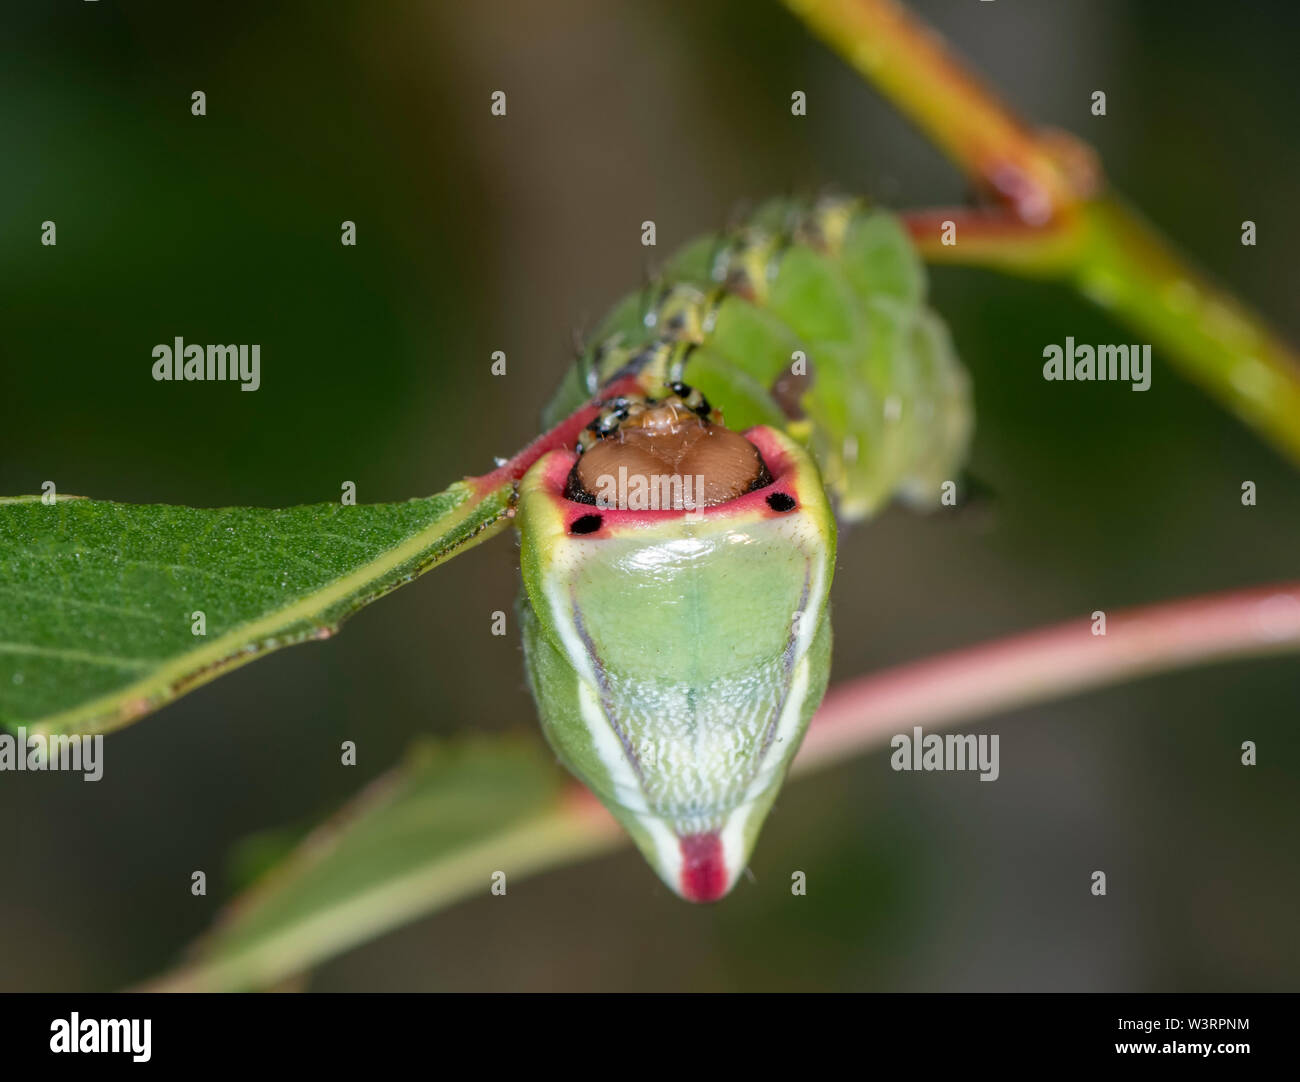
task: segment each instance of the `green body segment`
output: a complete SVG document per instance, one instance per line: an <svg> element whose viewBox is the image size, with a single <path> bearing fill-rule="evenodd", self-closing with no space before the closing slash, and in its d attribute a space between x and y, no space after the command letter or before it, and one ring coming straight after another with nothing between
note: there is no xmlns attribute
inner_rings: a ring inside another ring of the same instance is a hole
<svg viewBox="0 0 1300 1082"><path fill-rule="evenodd" d="M672 379L690 383L722 409L728 426L739 431L757 424L779 426L810 448L845 520L868 517L895 496L920 506L939 503L944 481L955 481L965 459L973 422L969 383L941 321L925 304L925 271L898 220L857 200L836 199L810 204L780 200L762 207L747 225L729 234L699 238L671 257L654 288L627 296L614 307L548 407L544 419L549 426L594 397L616 377L633 373L651 395Z"/></svg>
<svg viewBox="0 0 1300 1082"><path fill-rule="evenodd" d="M835 523L815 466L795 442L777 432L763 431L770 455L783 465L774 485L798 504L787 513L775 514L758 494L708 509L694 520L669 513L649 522L609 515L599 534L575 535L568 529L579 509L561 496L562 480L572 456L549 456L532 468L521 484L518 513L525 594L520 606L528 670L546 735L557 753L623 823L651 864L675 891L699 901L721 896L744 868L754 840L827 683L831 643L827 596L834 565Z"/></svg>

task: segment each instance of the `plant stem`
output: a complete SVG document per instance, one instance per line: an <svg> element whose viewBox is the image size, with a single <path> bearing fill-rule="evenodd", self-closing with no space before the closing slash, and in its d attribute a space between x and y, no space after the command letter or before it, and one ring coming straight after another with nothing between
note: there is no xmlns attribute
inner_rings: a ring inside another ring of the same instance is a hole
<svg viewBox="0 0 1300 1082"><path fill-rule="evenodd" d="M1300 650L1300 581L1109 613L1104 635L1093 635L1091 619L1080 619L928 659L837 685L828 694L816 716L794 765L795 772L812 770L862 750L909 725L948 725L1140 676L1234 658Z"/></svg>
<svg viewBox="0 0 1300 1082"><path fill-rule="evenodd" d="M516 483L537 460L550 451L563 448L570 449L584 428L601 411L596 403L587 403L549 430L536 438L525 447L488 474L465 479L481 497L497 490L504 485ZM623 394L634 394L640 388L635 379L629 377L612 382L601 394L606 399Z"/></svg>
<svg viewBox="0 0 1300 1082"><path fill-rule="evenodd" d="M1300 356L1257 315L1190 265L1138 214L1116 199L1100 199L1086 205L1086 240L1080 260L1068 270L1078 290L1143 334L1182 368L1183 372L1295 461L1300 462Z"/></svg>
<svg viewBox="0 0 1300 1082"><path fill-rule="evenodd" d="M926 259L1071 280L1080 291L1137 330L1190 377L1294 461L1300 463L1300 356L1259 316L1201 274L1136 213L1104 193L1096 158L1089 148L1065 133L1034 130L1016 115L928 28L894 0L784 0L787 6L912 119L957 165L1000 203L1002 210L927 211L904 216L914 239ZM955 243L944 243L939 229L946 220L957 224Z"/></svg>
<svg viewBox="0 0 1300 1082"><path fill-rule="evenodd" d="M1012 205L1023 222L1041 225L1076 203L1075 180L1056 155L1045 150L1043 139L998 100L989 87L951 52L937 34L893 0L783 0L789 8L918 125L920 129L976 182Z"/></svg>
<svg viewBox="0 0 1300 1082"><path fill-rule="evenodd" d="M939 208L917 211L905 211L899 215L919 253L930 263L985 267L1028 276L1060 277L1078 262L1083 236L1076 219L1056 219L1042 226L1028 225L1007 208ZM956 243L944 243L943 236L950 223L954 230Z"/></svg>

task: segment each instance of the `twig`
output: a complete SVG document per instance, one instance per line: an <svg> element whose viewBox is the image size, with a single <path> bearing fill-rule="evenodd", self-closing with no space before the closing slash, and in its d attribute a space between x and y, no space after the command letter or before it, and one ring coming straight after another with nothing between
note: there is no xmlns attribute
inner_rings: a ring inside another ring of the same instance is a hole
<svg viewBox="0 0 1300 1082"><path fill-rule="evenodd" d="M1300 650L1300 581L1115 612L1108 616L1104 635L1094 635L1092 619L1081 619L929 659L838 685L826 696L793 767L800 773L859 751L908 725L947 725L1141 676L1225 659Z"/></svg>
<svg viewBox="0 0 1300 1082"><path fill-rule="evenodd" d="M1033 129L1004 104L929 28L893 0L782 0L800 18L909 116L958 166L1000 204L1000 211L929 211L905 216L913 237L926 259L1069 279L1084 294L1137 330L1189 376L1296 462L1300 462L1300 357L1262 318L1200 273L1135 212L1104 192L1101 171L1094 153L1076 138L1060 132ZM940 230L946 220L956 224L956 237L945 243Z"/></svg>

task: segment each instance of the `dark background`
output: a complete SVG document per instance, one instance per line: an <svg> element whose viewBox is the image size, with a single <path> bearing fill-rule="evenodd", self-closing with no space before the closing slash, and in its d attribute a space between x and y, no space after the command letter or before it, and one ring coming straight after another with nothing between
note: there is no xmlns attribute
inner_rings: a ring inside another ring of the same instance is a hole
<svg viewBox="0 0 1300 1082"><path fill-rule="evenodd" d="M570 357L570 334L643 279L640 222L657 221L661 257L751 199L831 185L905 208L961 200L963 181L905 122L775 2L188 4L66 1L5 6L0 74L0 493L35 493L48 478L62 491L135 502L283 505L336 499L345 479L366 503L431 493L524 444ZM893 774L882 750L788 787L767 825L746 881L724 905L695 909L670 896L632 851L538 877L399 930L320 968L313 989L1296 989L1300 973L1296 667L1288 658L1205 668L998 716L977 729L1001 734L1002 776ZM142 979L173 962L236 886L230 853L250 833L312 824L396 760L414 735L536 729L516 641L489 635L490 611L510 608L517 586L516 549L503 538L364 611L334 641L288 650L232 674L107 740L105 780L91 786L63 775L0 774L0 989L109 989ZM990 529L896 511L842 536L835 593L839 678L1047 622L1296 574L1300 516L1296 471L1177 375L1157 348L1152 390L1041 380L1044 344L1134 339L1065 288L952 269L933 272L933 294L973 375L979 419L972 468L996 493ZM1111 177L1174 241L1296 339L1299 229L1294 3L932 0L915 4L1031 119L1073 131L1098 147ZM262 343L262 388L153 382L150 349L178 334L190 341ZM359 741L360 766L337 765L343 738ZM809 897L790 898L789 869L808 872ZM209 897L189 895L192 869L209 869ZM809 116L789 116L791 90L808 92ZM1238 764L1243 739L1258 742L1260 766ZM1110 895L1091 897L1089 874L1107 870ZM1089 115L1092 90L1108 92L1109 116ZM505 380L488 374L494 349L510 356ZM344 218L358 223L358 247L338 244ZM508 92L508 117L489 116L494 89ZM1241 508L1240 483L1257 482L1259 506ZM57 221L58 247L38 243L45 218ZM1258 247L1239 244L1245 218L1258 222ZM208 94L208 116L190 116L194 89Z"/></svg>

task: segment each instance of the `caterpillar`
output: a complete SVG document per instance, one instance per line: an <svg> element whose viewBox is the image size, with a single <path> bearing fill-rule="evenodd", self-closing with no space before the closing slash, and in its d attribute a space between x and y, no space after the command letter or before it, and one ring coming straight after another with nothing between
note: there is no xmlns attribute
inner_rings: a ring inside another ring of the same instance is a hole
<svg viewBox="0 0 1300 1082"><path fill-rule="evenodd" d="M546 737L560 759L612 811L666 885L688 901L714 901L727 894L741 873L828 681L832 643L828 599L835 561L837 520L865 519L894 497L919 505L938 503L942 484L961 466L972 425L968 382L941 321L925 304L925 274L898 221L858 200L836 198L813 202L773 201L737 229L691 242L670 259L654 285L615 304L543 413L548 427L593 400L602 408L573 448L543 455L520 480L516 512L523 582L519 603L526 667Z"/></svg>
<svg viewBox="0 0 1300 1082"><path fill-rule="evenodd" d="M843 521L863 520L895 497L922 508L939 502L940 488L964 463L973 421L969 383L942 321L925 303L926 279L919 258L898 219L857 199L833 196L816 201L774 200L761 206L748 223L721 235L706 235L680 249L650 288L627 295L613 307L542 414L548 429L621 376L634 376L648 395L673 382L687 382L722 407L729 426L737 431L761 424L782 428L811 450Z"/></svg>

